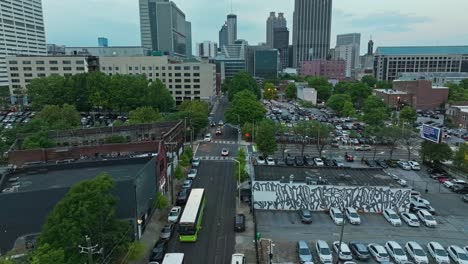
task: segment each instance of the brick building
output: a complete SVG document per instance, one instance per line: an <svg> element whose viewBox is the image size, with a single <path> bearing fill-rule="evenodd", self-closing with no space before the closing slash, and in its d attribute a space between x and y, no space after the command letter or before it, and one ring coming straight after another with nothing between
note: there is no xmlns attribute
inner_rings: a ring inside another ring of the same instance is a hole
<svg viewBox="0 0 468 264"><path fill-rule="evenodd" d="M393 89L375 89L374 91L377 96L383 99L384 102L389 106L393 108L397 108L403 105L408 105L418 110L433 110L438 108L447 101L448 97L449 89L446 87L433 86L431 81L426 80L408 81L399 81L397 80L393 82Z"/></svg>
<svg viewBox="0 0 468 264"><path fill-rule="evenodd" d="M346 61L342 60L331 60L317 59L319 60L304 61L301 68L300 75L305 76L321 76L325 77L329 79L344 80L346 77Z"/></svg>
<svg viewBox="0 0 468 264"><path fill-rule="evenodd" d="M468 129L468 102L461 102L451 105L446 105L446 117L450 119L455 126L459 128L463 128Z"/></svg>

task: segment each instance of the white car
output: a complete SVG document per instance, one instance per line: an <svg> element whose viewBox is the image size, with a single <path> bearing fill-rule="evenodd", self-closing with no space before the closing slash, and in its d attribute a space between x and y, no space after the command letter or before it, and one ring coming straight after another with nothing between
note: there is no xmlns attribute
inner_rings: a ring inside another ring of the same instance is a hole
<svg viewBox="0 0 468 264"><path fill-rule="evenodd" d="M468 264L468 254L465 250L460 247L455 245L452 245L447 248L447 251L449 255L456 264Z"/></svg>
<svg viewBox="0 0 468 264"><path fill-rule="evenodd" d="M401 179L397 180L397 182L398 183L403 187L404 187L408 186L407 182L405 180Z"/></svg>
<svg viewBox="0 0 468 264"><path fill-rule="evenodd" d="M418 172L421 168L418 162L413 161L409 161L408 163L412 170L418 170Z"/></svg>
<svg viewBox="0 0 468 264"><path fill-rule="evenodd" d="M173 223L177 223L181 214L181 210L182 210L180 206L176 206L172 208L171 209L168 215L168 222Z"/></svg>
<svg viewBox="0 0 468 264"><path fill-rule="evenodd" d="M397 263L407 262L409 260L408 259L404 250L403 249L397 242L393 241L389 241L385 243L385 248L393 260Z"/></svg>
<svg viewBox="0 0 468 264"><path fill-rule="evenodd" d="M221 156L225 157L223 156L229 156L229 149L227 148L223 148L221 152Z"/></svg>
<svg viewBox="0 0 468 264"><path fill-rule="evenodd" d="M386 220L394 226L401 226L401 220L400 218L394 210L390 209L385 209L383 212L383 214Z"/></svg>
<svg viewBox="0 0 468 264"><path fill-rule="evenodd" d="M200 163L201 163L201 159L197 157L194 157L192 160L192 166L195 167L199 167Z"/></svg>
<svg viewBox="0 0 468 264"><path fill-rule="evenodd" d="M267 165L275 165L275 161L272 157L268 157L266 161L267 163Z"/></svg>
<svg viewBox="0 0 468 264"><path fill-rule="evenodd" d="M340 225L344 224L344 222L343 213L339 209L335 207L331 207L329 211L330 216L333 221L336 225Z"/></svg>
<svg viewBox="0 0 468 264"><path fill-rule="evenodd" d="M313 159L316 166L324 166L324 163L322 159L318 158L315 158Z"/></svg>
<svg viewBox="0 0 468 264"><path fill-rule="evenodd" d="M401 168L404 170L411 170L411 167L408 162L402 161L398 161L397 163L400 167Z"/></svg>
<svg viewBox="0 0 468 264"><path fill-rule="evenodd" d="M413 259L416 264L428 264L429 262L429 260L426 253L422 247L416 242L412 241L406 243L405 248L409 256Z"/></svg>
<svg viewBox="0 0 468 264"><path fill-rule="evenodd" d="M345 210L345 214L347 218L351 224L359 225L361 222L360 216L359 215L355 209L351 207L347 207Z"/></svg>
<svg viewBox="0 0 468 264"><path fill-rule="evenodd" d="M426 205L430 205L430 202L428 200L424 199L419 196L411 196L410 200L413 202L417 203L421 203Z"/></svg>
<svg viewBox="0 0 468 264"><path fill-rule="evenodd" d="M414 214L405 212L400 214L401 218L404 222L408 224L408 226L415 227L419 227L420 225L420 223L417 216Z"/></svg>
<svg viewBox="0 0 468 264"><path fill-rule="evenodd" d="M316 250L319 257L320 262L323 263L332 263L333 261L332 253L326 241L322 240L317 240L316 243Z"/></svg>
<svg viewBox="0 0 468 264"><path fill-rule="evenodd" d="M443 184L445 187L451 189L455 184L451 181L445 181Z"/></svg>
<svg viewBox="0 0 468 264"><path fill-rule="evenodd" d="M422 209L423 210L419 210L417 213L418 218L428 227L435 227L437 226L437 222L436 220L428 210Z"/></svg>
<svg viewBox="0 0 468 264"><path fill-rule="evenodd" d="M261 156L257 156L256 159L257 164L260 165L265 165L266 163L265 159Z"/></svg>
<svg viewBox="0 0 468 264"><path fill-rule="evenodd" d="M342 241L341 244L341 251L340 248L340 241L335 241L331 244L333 244L333 249L337 255L339 251L339 259L342 260L352 260L352 254L350 250L350 249L346 243Z"/></svg>
<svg viewBox="0 0 468 264"><path fill-rule="evenodd" d="M440 243L436 242L430 242L427 244L427 248L429 253L434 259L438 264L450 264L450 260L448 255L446 251Z"/></svg>
<svg viewBox="0 0 468 264"><path fill-rule="evenodd" d="M389 254L387 252L384 247L379 244L372 243L368 245L368 249L370 253L377 262L389 262L390 260Z"/></svg>
<svg viewBox="0 0 468 264"><path fill-rule="evenodd" d="M191 169L189 172L187 177L189 178L187 179L192 179L192 180L196 178L197 174L197 169Z"/></svg>
<svg viewBox="0 0 468 264"><path fill-rule="evenodd" d="M204 142L211 142L212 137L211 134L212 133L207 133L204 138Z"/></svg>

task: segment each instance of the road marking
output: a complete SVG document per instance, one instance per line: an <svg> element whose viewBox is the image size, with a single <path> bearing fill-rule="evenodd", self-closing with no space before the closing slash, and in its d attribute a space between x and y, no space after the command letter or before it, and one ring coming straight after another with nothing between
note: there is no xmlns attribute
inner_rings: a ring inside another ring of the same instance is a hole
<svg viewBox="0 0 468 264"><path fill-rule="evenodd" d="M196 147L195 148L193 156L194 155L195 157L198 150L200 143L197 143Z"/></svg>

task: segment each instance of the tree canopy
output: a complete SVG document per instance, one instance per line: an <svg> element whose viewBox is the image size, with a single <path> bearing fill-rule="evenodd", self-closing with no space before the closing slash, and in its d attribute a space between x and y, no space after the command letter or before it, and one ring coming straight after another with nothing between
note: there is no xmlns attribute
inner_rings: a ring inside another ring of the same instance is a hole
<svg viewBox="0 0 468 264"><path fill-rule="evenodd" d="M376 85L377 81L377 80L374 76L370 75L366 75L361 79L361 83L362 82L366 84L370 87L372 88Z"/></svg>
<svg viewBox="0 0 468 264"><path fill-rule="evenodd" d="M252 92L248 90L244 90L236 94L229 108L226 110L225 115L227 121L233 124L239 124L239 121L241 126L246 122L257 121L262 120L267 112L263 105ZM238 115L240 120L238 121Z"/></svg>
<svg viewBox="0 0 468 264"><path fill-rule="evenodd" d="M332 87L333 87L331 83L329 83L327 79L323 77L309 77L308 76L307 81L310 87L315 88L317 91L317 97L322 101L327 101L332 94Z"/></svg>
<svg viewBox="0 0 468 264"><path fill-rule="evenodd" d="M423 141L421 145L420 154L424 162L431 163L438 163L452 159L453 153L449 145L445 143L441 143L439 144L428 141Z"/></svg>
<svg viewBox="0 0 468 264"><path fill-rule="evenodd" d="M286 86L285 91L285 97L288 99L293 100L297 98L297 88L295 84L294 83L290 83Z"/></svg>
<svg viewBox="0 0 468 264"><path fill-rule="evenodd" d="M95 255L100 263L108 254L111 263L128 247L130 235L133 233L133 229L127 222L119 221L116 217L116 212L117 198L110 192L115 188L115 183L108 174L103 173L95 178L81 182L73 186L66 195L55 207L48 217L38 240L38 248L33 254L33 262L38 263L44 263L43 260L54 260L47 263L85 263L87 260L87 255L79 253L78 245L86 245L85 237L89 235L93 244L98 244L103 250L103 254Z"/></svg>
<svg viewBox="0 0 468 264"><path fill-rule="evenodd" d="M255 80L249 73L245 72L238 72L232 79L225 83L225 88L224 88L228 93L228 98L230 101L234 100L236 94L242 91L246 90L250 91L255 95L257 99L261 99L261 92Z"/></svg>
<svg viewBox="0 0 468 264"><path fill-rule="evenodd" d="M384 121L388 119L390 114L388 108L382 100L376 96L372 95L366 99L364 103L363 110L364 115L363 118L366 123L372 126L379 126L383 125Z"/></svg>
<svg viewBox="0 0 468 264"><path fill-rule="evenodd" d="M279 98L278 97L278 92L274 84L270 83L266 83L264 87L263 98L267 100L271 100Z"/></svg>
<svg viewBox="0 0 468 264"><path fill-rule="evenodd" d="M130 111L129 116L129 123L132 124L138 124L153 123L161 120L163 118L162 117L158 110L156 110L150 107L146 106L147 107L140 107L134 110Z"/></svg>
<svg viewBox="0 0 468 264"><path fill-rule="evenodd" d="M409 106L406 106L402 108L399 115L400 119L400 122L406 123L410 125L414 124L415 121L416 123L417 117L417 113L415 109Z"/></svg>
<svg viewBox="0 0 468 264"><path fill-rule="evenodd" d="M164 118L168 121L173 120L187 119L187 127L192 130L192 127L195 135L203 128L208 125L208 118L210 110L208 103L201 101L184 101L178 108L179 112L171 113Z"/></svg>
<svg viewBox="0 0 468 264"><path fill-rule="evenodd" d="M270 155L274 154L277 149L277 145L275 135L275 124L272 120L266 119L265 119L260 122L258 126L258 131L256 139L255 137L255 142L257 146L259 151L262 153L263 157L266 157Z"/></svg>
<svg viewBox="0 0 468 264"><path fill-rule="evenodd" d="M49 130L62 130L75 128L79 126L81 117L79 113L73 105L64 104L62 107L55 105L46 105L39 114L38 117L44 121L47 126Z"/></svg>
<svg viewBox="0 0 468 264"><path fill-rule="evenodd" d="M149 85L149 92L147 98L148 100L147 105L159 110L159 112L168 112L174 109L175 105L175 102L170 92L162 82L158 79L157 79Z"/></svg>
<svg viewBox="0 0 468 264"><path fill-rule="evenodd" d="M339 113L341 113L346 102L350 102L352 105L351 100L351 98L349 94L334 94L329 98L327 102L327 106Z"/></svg>
<svg viewBox="0 0 468 264"><path fill-rule="evenodd" d="M459 148L455 153L454 158L454 164L458 167L464 169L468 169L468 144L461 144Z"/></svg>

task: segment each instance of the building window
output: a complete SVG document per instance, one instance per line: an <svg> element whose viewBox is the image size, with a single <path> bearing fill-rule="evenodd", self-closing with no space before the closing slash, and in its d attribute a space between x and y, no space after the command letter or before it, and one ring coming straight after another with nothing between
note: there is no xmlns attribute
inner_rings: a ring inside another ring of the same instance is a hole
<svg viewBox="0 0 468 264"><path fill-rule="evenodd" d="M138 71L139 69L139 67L135 67L135 70Z"/></svg>
<svg viewBox="0 0 468 264"><path fill-rule="evenodd" d="M76 61L76 64L84 64L84 61L80 60Z"/></svg>
<svg viewBox="0 0 468 264"><path fill-rule="evenodd" d="M45 71L45 67L37 67L36 70L39 71Z"/></svg>
<svg viewBox="0 0 468 264"><path fill-rule="evenodd" d="M70 67L63 67L63 70L66 71L70 71L73 69Z"/></svg>
<svg viewBox="0 0 468 264"><path fill-rule="evenodd" d="M31 61L23 61L23 63L22 61L23 65L30 65L31 63Z"/></svg>
<svg viewBox="0 0 468 264"><path fill-rule="evenodd" d="M18 71L18 67L10 67L10 71Z"/></svg>
<svg viewBox="0 0 468 264"><path fill-rule="evenodd" d="M191 91L185 91L185 93L184 91L185 95L190 95L191 93Z"/></svg>
<svg viewBox="0 0 468 264"><path fill-rule="evenodd" d="M44 63L44 61L36 61L36 64L39 65L43 65Z"/></svg>
<svg viewBox="0 0 468 264"><path fill-rule="evenodd" d="M184 82L190 82L192 80L188 79L184 79Z"/></svg>
<svg viewBox="0 0 468 264"><path fill-rule="evenodd" d="M24 73L24 77L33 77L32 74L33 73Z"/></svg>
<svg viewBox="0 0 468 264"><path fill-rule="evenodd" d="M119 71L119 67L115 67L115 70L118 71Z"/></svg>
<svg viewBox="0 0 468 264"><path fill-rule="evenodd" d="M180 66L176 66L175 65L174 70L181 70L181 67Z"/></svg>
<svg viewBox="0 0 468 264"><path fill-rule="evenodd" d="M193 70L199 70L201 68L199 66L195 66L194 65Z"/></svg>
<svg viewBox="0 0 468 264"><path fill-rule="evenodd" d="M10 76L13 77L19 77L19 73L11 73Z"/></svg>
<svg viewBox="0 0 468 264"><path fill-rule="evenodd" d="M26 84L27 83L30 83L31 81L31 79L25 79Z"/></svg>
<svg viewBox="0 0 468 264"><path fill-rule="evenodd" d="M165 70L165 67L163 65L162 70Z"/></svg>
<svg viewBox="0 0 468 264"><path fill-rule="evenodd" d="M83 67L77 67L76 70L79 71L83 71L86 69Z"/></svg>
<svg viewBox="0 0 468 264"><path fill-rule="evenodd" d="M151 73L149 73L149 76L152 77L154 75Z"/></svg>
<svg viewBox="0 0 468 264"><path fill-rule="evenodd" d="M132 69L132 67L130 65L129 68L130 72Z"/></svg>
<svg viewBox="0 0 468 264"><path fill-rule="evenodd" d="M63 64L67 65L71 64L71 61L69 60L65 60L64 59Z"/></svg>
<svg viewBox="0 0 468 264"><path fill-rule="evenodd" d="M200 79L194 79L193 82L195 83L199 83L200 81Z"/></svg>
<svg viewBox="0 0 468 264"><path fill-rule="evenodd" d="M112 71L112 67L108 67L108 70L111 71Z"/></svg>
<svg viewBox="0 0 468 264"><path fill-rule="evenodd" d="M53 71L58 71L58 67L50 67L50 70Z"/></svg>
<svg viewBox="0 0 468 264"><path fill-rule="evenodd" d="M194 73L193 76L198 77L201 75L198 73Z"/></svg>
<svg viewBox="0 0 468 264"><path fill-rule="evenodd" d="M106 69L106 67L102 67L102 71L105 71Z"/></svg>
<svg viewBox="0 0 468 264"><path fill-rule="evenodd" d="M47 75L43 73L38 73L37 76L40 77L44 77Z"/></svg>
<svg viewBox="0 0 468 264"><path fill-rule="evenodd" d="M12 83L18 83L21 81L18 79L12 79L12 81L11 79Z"/></svg>
<svg viewBox="0 0 468 264"><path fill-rule="evenodd" d="M167 75L164 73L162 73L162 76L165 77Z"/></svg>
<svg viewBox="0 0 468 264"><path fill-rule="evenodd" d="M146 69L146 67L143 66L142 69L144 72Z"/></svg>
<svg viewBox="0 0 468 264"><path fill-rule="evenodd" d="M180 89L183 87L180 85L175 85L175 88Z"/></svg>
<svg viewBox="0 0 468 264"><path fill-rule="evenodd" d="M181 95L182 93L182 91L176 91L176 95Z"/></svg>
<svg viewBox="0 0 468 264"><path fill-rule="evenodd" d="M169 79L169 82L172 83L172 79Z"/></svg>
<svg viewBox="0 0 468 264"><path fill-rule="evenodd" d="M172 67L170 66L168 66L168 70L172 70Z"/></svg>
<svg viewBox="0 0 468 264"><path fill-rule="evenodd" d="M159 70L159 67L155 67L155 70Z"/></svg>
<svg viewBox="0 0 468 264"><path fill-rule="evenodd" d="M54 64L58 64L58 61L49 61L49 64L56 65Z"/></svg>
<svg viewBox="0 0 468 264"><path fill-rule="evenodd" d="M184 70L190 70L190 66L184 66Z"/></svg>
<svg viewBox="0 0 468 264"><path fill-rule="evenodd" d="M191 85L184 85L185 90L186 89L190 89L191 87Z"/></svg>
<svg viewBox="0 0 468 264"><path fill-rule="evenodd" d="M181 83L181 79L175 79L176 84L177 83Z"/></svg>
<svg viewBox="0 0 468 264"><path fill-rule="evenodd" d="M18 62L16 61L9 61L9 64L18 64Z"/></svg>
<svg viewBox="0 0 468 264"><path fill-rule="evenodd" d="M23 67L23 70L26 71L32 71L32 67Z"/></svg>
<svg viewBox="0 0 468 264"><path fill-rule="evenodd" d="M148 69L151 70L152 70L152 66L149 66Z"/></svg>
<svg viewBox="0 0 468 264"><path fill-rule="evenodd" d="M200 89L200 85L194 85L193 88L196 89Z"/></svg>
<svg viewBox="0 0 468 264"><path fill-rule="evenodd" d="M176 77L180 77L181 75L181 73L175 73L174 76Z"/></svg>
<svg viewBox="0 0 468 264"><path fill-rule="evenodd" d="M171 77L172 77L172 73L168 73L168 76Z"/></svg>
<svg viewBox="0 0 468 264"><path fill-rule="evenodd" d="M159 73L156 73L155 76L158 77L159 77Z"/></svg>
<svg viewBox="0 0 468 264"><path fill-rule="evenodd" d="M200 91L194 91L195 96L196 95L200 95Z"/></svg>

